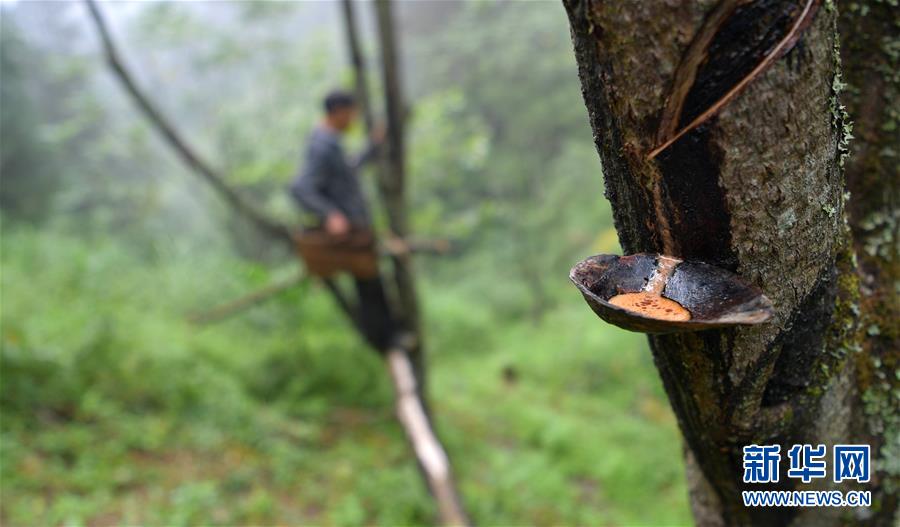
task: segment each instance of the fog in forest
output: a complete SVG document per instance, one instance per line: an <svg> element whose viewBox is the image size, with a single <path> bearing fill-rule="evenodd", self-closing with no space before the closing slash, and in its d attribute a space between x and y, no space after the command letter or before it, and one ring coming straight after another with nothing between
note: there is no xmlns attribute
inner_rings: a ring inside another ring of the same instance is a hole
<svg viewBox="0 0 900 527"><path fill-rule="evenodd" d="M0 3L0 89L2 265L1 523L8 525L221 524L432 525L435 507L394 414L394 392L382 359L368 348L317 280L306 278L228 316L204 316L224 304L297 275L304 267L292 251L255 227L184 163L135 104L106 63L98 34L84 3L19 1ZM620 252L579 83L565 11L558 2L395 2L394 19L406 107L406 196L410 234L420 240L447 240L451 251L414 256L426 351L428 407L453 468L461 499L475 524L689 524L681 441L643 336L600 323L568 280L569 268L585 255ZM301 164L305 139L322 116L321 98L334 87L353 89L353 76L340 2L111 2L99 4L123 60L138 84L192 148L252 204L280 222L299 229L302 217L287 190ZM374 4L356 3L356 11L375 117L386 113ZM370 167L361 174L381 234L388 222ZM348 152L363 149L367 136L360 122L344 141Z"/></svg>

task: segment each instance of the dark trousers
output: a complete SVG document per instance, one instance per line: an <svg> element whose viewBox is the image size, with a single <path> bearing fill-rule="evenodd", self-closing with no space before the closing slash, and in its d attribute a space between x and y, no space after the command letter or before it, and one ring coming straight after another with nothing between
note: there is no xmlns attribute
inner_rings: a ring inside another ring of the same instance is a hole
<svg viewBox="0 0 900 527"><path fill-rule="evenodd" d="M395 325L380 277L365 279L355 278L355 282L359 300L359 321L367 339L377 348L381 351L386 350L393 336Z"/></svg>

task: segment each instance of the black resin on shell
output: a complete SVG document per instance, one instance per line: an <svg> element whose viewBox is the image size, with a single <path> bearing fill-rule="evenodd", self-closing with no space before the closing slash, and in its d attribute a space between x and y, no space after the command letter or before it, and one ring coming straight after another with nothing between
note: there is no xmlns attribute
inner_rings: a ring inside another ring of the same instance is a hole
<svg viewBox="0 0 900 527"><path fill-rule="evenodd" d="M628 256L602 255L592 256L576 264L570 272L570 278L595 313L605 321L628 330L649 333L667 333L693 331L739 325L752 325L767 321L773 312L771 303L761 290L730 271L701 262L683 261L677 263L660 296L676 301L691 313L691 319L686 321L673 321L656 319L610 304L609 299L618 294L642 292L657 267L658 254L641 253Z"/></svg>

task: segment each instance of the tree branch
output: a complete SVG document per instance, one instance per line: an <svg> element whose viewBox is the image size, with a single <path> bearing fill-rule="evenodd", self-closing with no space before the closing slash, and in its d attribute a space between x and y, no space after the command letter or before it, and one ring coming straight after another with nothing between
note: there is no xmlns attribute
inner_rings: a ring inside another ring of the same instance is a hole
<svg viewBox="0 0 900 527"><path fill-rule="evenodd" d="M388 237L381 245L381 253L392 257L405 256L411 254L444 255L454 252L455 248L453 243L447 239L435 239L415 238L403 239L395 237Z"/></svg>
<svg viewBox="0 0 900 527"><path fill-rule="evenodd" d="M304 273L300 272L285 280L277 281L250 293L206 311L190 315L187 320L196 324L206 324L219 321L246 309L254 306L290 288L299 284L306 278Z"/></svg>
<svg viewBox="0 0 900 527"><path fill-rule="evenodd" d="M122 61L99 8L93 0L85 0L86 4L102 42L107 61L123 88L127 91L144 115L165 140L168 145L176 151L183 162L212 186L240 213L252 221L258 228L293 247L293 239L289 228L269 219L257 210L239 194L226 183L225 179L208 164L202 160L137 85L133 77ZM355 309L333 281L329 279L322 279L323 283L330 292L338 305L358 331L362 332Z"/></svg>
<svg viewBox="0 0 900 527"><path fill-rule="evenodd" d="M165 141L176 151L182 161L208 182L232 207L262 230L275 237L290 241L290 232L287 227L267 217L227 184L224 177L215 170L187 143L176 129L138 86L134 78L121 59L116 45L108 29L102 13L94 0L84 0L87 6L101 40L107 62L121 84L141 111Z"/></svg>

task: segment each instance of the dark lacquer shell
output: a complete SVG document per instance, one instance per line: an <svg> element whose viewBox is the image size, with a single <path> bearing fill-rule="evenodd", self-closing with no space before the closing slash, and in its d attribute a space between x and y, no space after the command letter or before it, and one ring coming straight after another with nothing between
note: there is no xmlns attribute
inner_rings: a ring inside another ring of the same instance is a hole
<svg viewBox="0 0 900 527"><path fill-rule="evenodd" d="M570 272L570 278L595 313L605 321L628 330L655 334L704 330L739 325L752 325L767 321L773 315L772 304L759 288L747 282L734 273L718 267L696 261L678 261L662 290L662 296L677 302L691 312L691 319L686 321L669 321L650 318L610 304L608 300L615 295L642 291L657 268L659 254L641 253L627 256L599 255L590 257L576 264Z"/></svg>

